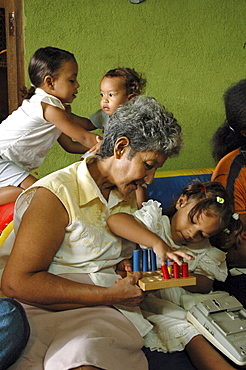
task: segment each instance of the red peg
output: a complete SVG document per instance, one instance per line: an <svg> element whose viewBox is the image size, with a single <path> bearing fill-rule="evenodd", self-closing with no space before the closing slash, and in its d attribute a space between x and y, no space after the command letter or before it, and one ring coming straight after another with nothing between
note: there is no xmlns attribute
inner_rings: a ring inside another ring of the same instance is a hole
<svg viewBox="0 0 246 370"><path fill-rule="evenodd" d="M170 276L168 271L167 264L166 266L165 264L161 266L163 276L165 280L170 279Z"/></svg>
<svg viewBox="0 0 246 370"><path fill-rule="evenodd" d="M179 265L175 263L173 265L173 272L174 278L179 278L180 276L180 274Z"/></svg>
<svg viewBox="0 0 246 370"><path fill-rule="evenodd" d="M182 276L184 277L188 277L189 276L188 269L188 263L183 263L182 266Z"/></svg>

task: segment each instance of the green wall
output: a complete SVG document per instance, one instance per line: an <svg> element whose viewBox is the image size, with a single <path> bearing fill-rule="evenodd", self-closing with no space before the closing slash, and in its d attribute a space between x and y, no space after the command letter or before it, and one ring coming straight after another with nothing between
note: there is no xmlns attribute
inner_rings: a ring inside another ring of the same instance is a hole
<svg viewBox="0 0 246 370"><path fill-rule="evenodd" d="M77 98L72 105L73 112L87 117L99 108L99 83L102 76L107 70L120 66L131 67L144 74L147 80L147 94L153 96L175 115L182 127L185 145L179 157L168 160L163 168L169 170L209 167L214 165L211 155L210 139L215 129L224 121L224 111L222 94L228 86L246 76L246 49L244 45L246 41L246 0L147 0L139 4L131 4L129 0L24 0L25 28L25 58L27 67L30 58L37 48L47 46L54 46L66 49L74 53L79 65L79 81L81 86ZM39 177L71 163L80 157L65 152L56 144L38 171Z"/></svg>

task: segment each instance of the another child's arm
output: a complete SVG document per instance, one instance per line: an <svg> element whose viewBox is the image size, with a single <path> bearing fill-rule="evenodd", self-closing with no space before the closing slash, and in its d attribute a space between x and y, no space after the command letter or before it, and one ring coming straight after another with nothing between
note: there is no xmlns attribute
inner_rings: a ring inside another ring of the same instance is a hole
<svg viewBox="0 0 246 370"><path fill-rule="evenodd" d="M160 257L162 265L167 258L176 262L180 265L182 264L181 258L191 259L192 257L181 251L177 251L173 252L172 250L158 235L147 229L135 219L132 215L124 213L118 213L108 216L107 223L111 231L117 235L124 238L136 243L143 245L147 247L153 248L154 252Z"/></svg>
<svg viewBox="0 0 246 370"><path fill-rule="evenodd" d="M89 119L84 117L80 117L72 113L71 112L71 116L73 121L74 122L78 124L82 127L88 131L96 130L98 128L96 127L95 127Z"/></svg>
<svg viewBox="0 0 246 370"><path fill-rule="evenodd" d="M70 137L63 133L62 133L58 139L58 143L63 147L63 149L70 153L75 153L82 154L88 152L93 152L97 153L100 149L101 143L102 142L101 137L98 136L97 141L98 139L98 143L94 146L88 150L89 149L78 142L77 141L73 141Z"/></svg>
<svg viewBox="0 0 246 370"><path fill-rule="evenodd" d="M94 146L98 143L97 139L98 135L89 132L77 123L73 122L69 116L69 114L61 109L45 103L42 103L44 117L47 121L51 122L60 130L65 134L71 138L75 140L87 148L90 148Z"/></svg>
<svg viewBox="0 0 246 370"><path fill-rule="evenodd" d="M62 133L58 139L58 143L62 146L63 149L70 153L75 153L80 154L84 153L88 151L88 148L84 146L80 143L76 141L73 141L70 137L63 133Z"/></svg>

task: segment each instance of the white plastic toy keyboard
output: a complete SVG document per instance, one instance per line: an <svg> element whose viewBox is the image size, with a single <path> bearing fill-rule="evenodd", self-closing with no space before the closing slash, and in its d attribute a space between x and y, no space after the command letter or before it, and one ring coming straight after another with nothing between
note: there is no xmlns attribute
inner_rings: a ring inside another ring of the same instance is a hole
<svg viewBox="0 0 246 370"><path fill-rule="evenodd" d="M238 300L233 296L215 297L209 300L207 294L205 300L193 305L187 313L187 320L191 322L201 334L226 356L236 364L242 366L246 364L246 311Z"/></svg>

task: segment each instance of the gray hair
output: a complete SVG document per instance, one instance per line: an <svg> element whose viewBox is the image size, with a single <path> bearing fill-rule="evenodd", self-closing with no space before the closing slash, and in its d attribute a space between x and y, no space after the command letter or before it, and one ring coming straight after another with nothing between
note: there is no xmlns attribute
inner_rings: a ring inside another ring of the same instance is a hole
<svg viewBox="0 0 246 370"><path fill-rule="evenodd" d="M179 154L182 144L181 128L171 113L167 112L165 108L153 98L142 95L141 94L127 104L120 105L110 118L108 128L105 133L103 141L101 145L100 151L98 154L101 159L114 155L114 146L117 140L121 137L127 137L130 142L130 146L131 150L130 155L132 158L137 152L150 151L156 151L164 154L170 157Z"/></svg>

